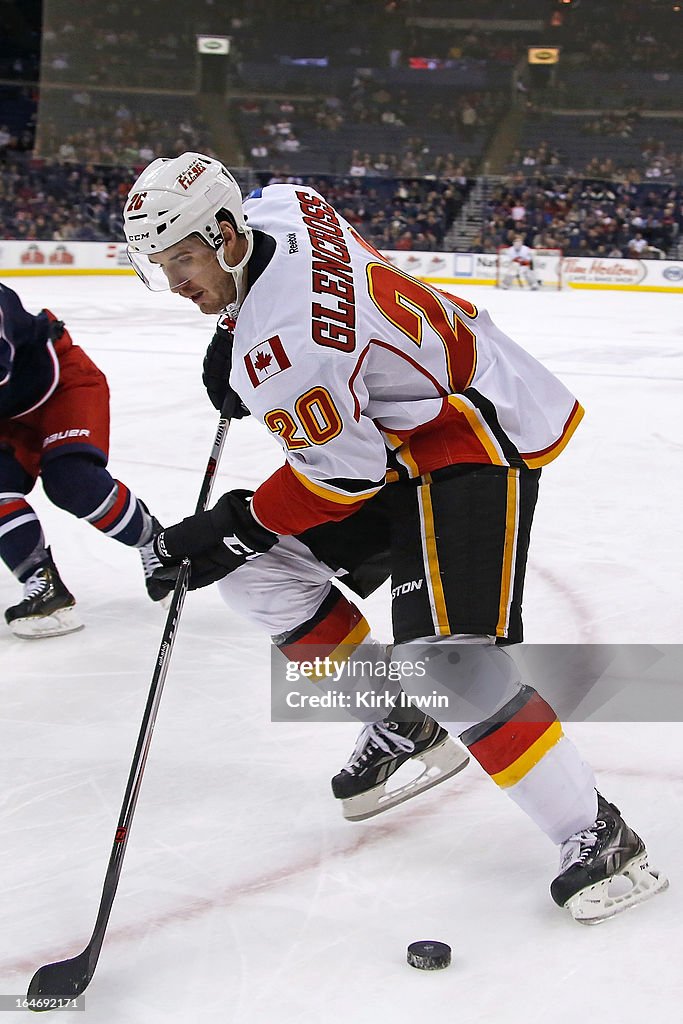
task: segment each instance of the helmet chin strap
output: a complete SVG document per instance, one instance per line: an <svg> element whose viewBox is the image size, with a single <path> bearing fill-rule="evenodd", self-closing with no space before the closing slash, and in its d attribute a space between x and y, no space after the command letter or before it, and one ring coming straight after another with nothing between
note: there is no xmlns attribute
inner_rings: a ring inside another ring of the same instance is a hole
<svg viewBox="0 0 683 1024"><path fill-rule="evenodd" d="M246 296L246 266L253 252L253 233L248 229L244 233L247 243L247 247L244 257L235 265L229 265L225 258L223 244L216 252L217 260L221 268L232 276L235 282L236 290L236 301L226 306L224 311L235 318Z"/></svg>

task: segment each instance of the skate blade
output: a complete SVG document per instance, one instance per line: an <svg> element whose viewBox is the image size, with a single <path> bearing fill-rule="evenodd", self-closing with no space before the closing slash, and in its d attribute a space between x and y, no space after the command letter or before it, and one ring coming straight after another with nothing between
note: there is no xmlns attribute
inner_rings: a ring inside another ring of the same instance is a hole
<svg viewBox="0 0 683 1024"><path fill-rule="evenodd" d="M647 853L643 853L631 861L618 875L585 888L569 899L565 905L576 922L591 925L601 923L665 890L669 884L668 879L662 874L649 866ZM631 888L621 893L610 893L610 887L619 882L629 882Z"/></svg>
<svg viewBox="0 0 683 1024"><path fill-rule="evenodd" d="M364 793L342 800L342 811L345 819L351 821L361 821L377 815L412 798L450 778L465 768L469 762L469 755L448 737L443 742L414 757L411 761L421 761L424 767L419 775L405 784L390 791L386 791L387 782L378 785Z"/></svg>
<svg viewBox="0 0 683 1024"><path fill-rule="evenodd" d="M11 631L18 637L24 639L36 639L52 637L69 634L83 629L84 625L73 606L55 611L49 615L19 618L8 624Z"/></svg>

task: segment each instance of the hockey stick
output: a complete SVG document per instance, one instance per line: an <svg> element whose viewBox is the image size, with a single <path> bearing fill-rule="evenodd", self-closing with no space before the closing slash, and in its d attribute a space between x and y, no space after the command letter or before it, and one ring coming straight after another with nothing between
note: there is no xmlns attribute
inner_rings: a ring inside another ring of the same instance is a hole
<svg viewBox="0 0 683 1024"><path fill-rule="evenodd" d="M122 869L122 865L158 710L182 609L188 588L190 573L190 559L184 559L180 566L167 617L138 738L103 886L101 900L93 932L88 944L80 954L73 958L42 966L35 973L28 987L27 997L30 1009L43 1010L52 1008L55 1000L75 998L85 990L94 975ZM231 392L222 409L219 422L197 501L196 512L205 511L209 502L216 472L229 425L238 399ZM39 1001L48 1005L38 1005Z"/></svg>

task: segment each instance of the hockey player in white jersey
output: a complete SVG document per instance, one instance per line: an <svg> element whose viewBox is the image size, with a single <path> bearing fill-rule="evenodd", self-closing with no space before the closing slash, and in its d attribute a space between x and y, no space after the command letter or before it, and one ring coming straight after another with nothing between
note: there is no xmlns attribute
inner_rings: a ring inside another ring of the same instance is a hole
<svg viewBox="0 0 683 1024"><path fill-rule="evenodd" d="M538 290L538 281L533 269L533 250L525 244L521 235L515 235L511 246L501 252L504 263L501 279L501 287L507 289L516 280L522 287L525 283L533 290Z"/></svg>
<svg viewBox="0 0 683 1024"><path fill-rule="evenodd" d="M561 848L561 868L550 892L577 920L600 921L666 887L665 878L649 868L644 844L596 789L594 777L543 698L522 680L504 646L522 640L521 604L529 537L541 471L568 443L582 416L581 406L560 381L494 325L472 302L446 295L389 265L318 193L304 186L274 185L252 194L242 206L239 188L225 167L199 153L154 162L142 174L129 194L124 216L130 258L147 287L170 289L205 313L229 316L233 347L222 354L232 368L225 384L280 442L286 461L253 493L229 491L210 509L161 532L154 547L161 561L172 566L189 556L195 587L217 580L226 603L264 625L290 660L308 643L328 649L368 642L370 630L359 610L330 581L345 572L361 593L391 571L394 655L411 659L413 645L430 646L448 668L446 685L456 701L466 692L472 714L439 723L465 746L498 786ZM380 752L386 760L377 780L388 773L392 756L410 756L412 740L392 747L389 738L403 727L390 719L366 724L345 774L352 778ZM405 692L419 696L425 691L418 677L407 674L401 681Z"/></svg>

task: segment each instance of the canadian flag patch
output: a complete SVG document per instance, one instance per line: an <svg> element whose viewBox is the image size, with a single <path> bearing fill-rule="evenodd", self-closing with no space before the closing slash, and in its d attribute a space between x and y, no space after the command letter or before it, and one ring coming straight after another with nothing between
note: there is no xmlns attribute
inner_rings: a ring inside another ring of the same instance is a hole
<svg viewBox="0 0 683 1024"><path fill-rule="evenodd" d="M254 347L244 357L245 366L250 380L255 388L269 378L290 367L291 363L285 351L280 338L276 335Z"/></svg>

